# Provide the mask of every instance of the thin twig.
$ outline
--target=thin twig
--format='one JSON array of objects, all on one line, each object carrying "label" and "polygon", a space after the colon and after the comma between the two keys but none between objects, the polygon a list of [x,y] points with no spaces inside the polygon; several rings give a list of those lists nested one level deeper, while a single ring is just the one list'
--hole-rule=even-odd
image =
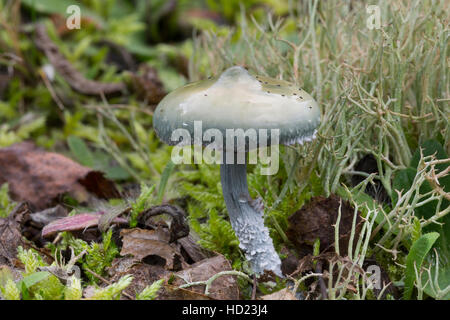
[{"label": "thin twig", "polygon": [[251,300],[256,300],[257,283],[257,278],[255,274],[253,277],[253,282],[252,293]]},{"label": "thin twig", "polygon": [[215,280],[222,276],[231,275],[239,276],[244,278],[245,279],[250,283],[252,283],[252,279],[246,274],[242,272],[238,271],[223,271],[214,275],[208,279],[203,281],[192,282],[181,285],[178,288],[182,289],[187,288],[193,286],[201,285],[205,285],[205,289],[204,293],[205,295],[209,295],[209,291],[212,284]]},{"label": "thin twig", "polygon": [[[111,285],[112,283],[112,282],[99,275],[93,271],[86,267],[84,267],[84,269],[100,280],[108,285]],[[132,300],[135,300],[135,297],[134,297],[123,290],[122,293],[123,295]]]}]

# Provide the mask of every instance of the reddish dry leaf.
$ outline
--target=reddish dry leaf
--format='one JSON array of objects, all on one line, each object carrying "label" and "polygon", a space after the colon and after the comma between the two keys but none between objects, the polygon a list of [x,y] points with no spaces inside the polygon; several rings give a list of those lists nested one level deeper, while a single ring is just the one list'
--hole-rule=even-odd
[{"label": "reddish dry leaf", "polygon": [[[51,236],[59,232],[68,231],[73,231],[86,229],[90,227],[97,226],[102,215],[101,213],[82,213],[73,216],[67,217],[60,219],[54,221],[45,226],[42,230],[42,236],[47,237]],[[121,218],[115,218],[112,222],[126,224],[128,220]]]},{"label": "reddish dry leaf", "polygon": [[151,230],[137,228],[132,229],[122,229],[121,234],[123,243],[121,253],[122,256],[130,254],[137,259],[141,260],[149,256],[157,256],[163,258],[165,261],[165,267],[169,270],[179,269],[183,263],[181,254],[174,248],[168,244],[169,237],[168,233],[161,229]]},{"label": "reddish dry leaf", "polygon": [[43,151],[30,142],[24,142],[13,145],[9,147],[0,149],[0,185],[6,182],[9,184],[10,192],[13,199],[17,201],[26,201],[30,203],[34,209],[45,209],[59,196],[65,193],[69,193],[79,200],[86,200],[88,196],[87,190],[101,198],[109,198],[118,197],[119,193],[115,187],[113,182],[105,178],[102,173],[83,166],[62,155],[55,153]]}]

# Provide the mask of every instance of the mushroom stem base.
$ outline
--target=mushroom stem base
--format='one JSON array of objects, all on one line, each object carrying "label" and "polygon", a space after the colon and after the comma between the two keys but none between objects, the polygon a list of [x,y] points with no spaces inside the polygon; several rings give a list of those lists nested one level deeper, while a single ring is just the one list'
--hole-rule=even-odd
[{"label": "mushroom stem base", "polygon": [[274,248],[272,240],[269,235],[269,230],[264,224],[263,214],[262,210],[257,210],[252,204],[252,200],[249,194],[246,175],[246,164],[229,164],[223,163],[221,166],[221,181],[223,194],[230,218],[231,224],[240,242],[240,247],[245,253],[245,255],[255,273],[262,274],[266,270],[273,271],[277,276],[282,276],[280,259]]}]

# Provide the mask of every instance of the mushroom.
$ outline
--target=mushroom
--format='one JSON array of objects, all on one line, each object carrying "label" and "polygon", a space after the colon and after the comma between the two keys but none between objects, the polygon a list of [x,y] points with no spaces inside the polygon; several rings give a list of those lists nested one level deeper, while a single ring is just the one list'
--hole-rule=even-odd
[{"label": "mushroom", "polygon": [[[172,141],[172,133],[181,127],[194,136],[195,122],[201,121],[203,130],[214,129],[224,136],[220,148],[223,152],[220,170],[223,194],[231,224],[240,242],[240,246],[255,273],[262,274],[266,270],[274,272],[277,276],[282,276],[280,259],[275,250],[267,228],[264,224],[263,211],[249,195],[246,176],[246,153],[261,145],[260,136],[257,142],[244,139],[245,146],[235,146],[236,137],[228,134],[230,129],[255,130],[260,133],[260,129],[269,131],[274,129],[279,132],[278,143],[287,145],[309,141],[315,138],[316,129],[320,122],[320,110],[314,99],[306,92],[288,82],[251,74],[243,67],[235,66],[226,70],[219,76],[188,84],[171,92],[160,102],[155,111],[153,120],[155,131],[161,140],[168,144],[173,145],[179,141]],[[188,142],[206,145],[197,138]],[[269,144],[276,144],[278,139],[271,139]],[[236,159],[243,155],[243,161],[236,163]],[[233,143],[228,144],[231,138]]]}]

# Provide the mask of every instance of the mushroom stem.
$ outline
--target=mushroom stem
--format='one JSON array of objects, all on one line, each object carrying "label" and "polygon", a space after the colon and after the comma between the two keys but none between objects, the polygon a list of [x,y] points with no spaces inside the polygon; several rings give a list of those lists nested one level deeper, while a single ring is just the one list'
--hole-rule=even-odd
[{"label": "mushroom stem", "polygon": [[240,242],[240,247],[245,253],[245,255],[255,273],[262,274],[266,270],[273,271],[277,276],[282,276],[281,269],[281,261],[274,248],[272,240],[269,235],[269,230],[264,224],[263,211],[256,209],[249,194],[246,175],[246,163],[242,164],[225,164],[225,157],[221,167],[221,181],[224,198],[229,215],[231,224]]}]

